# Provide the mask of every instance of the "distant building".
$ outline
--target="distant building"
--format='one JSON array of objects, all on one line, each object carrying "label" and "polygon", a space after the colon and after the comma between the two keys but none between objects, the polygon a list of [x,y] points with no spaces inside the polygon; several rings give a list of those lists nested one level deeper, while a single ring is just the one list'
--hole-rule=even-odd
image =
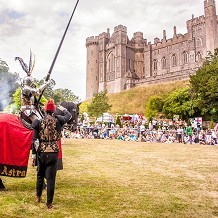
[{"label": "distant building", "polygon": [[139,32],[134,33],[133,38],[129,40],[126,27],[121,25],[115,27],[112,35],[110,36],[109,30],[98,35],[90,37],[86,39],[87,55],[86,90],[86,99],[92,98],[93,94],[106,89],[110,93],[116,93],[136,86],[157,83],[186,79],[198,69],[202,63],[202,58],[206,56],[208,51],[213,52],[218,46],[218,37],[217,26],[218,18],[216,12],[215,0],[204,0],[204,15],[196,18],[192,15],[192,19],[186,22],[187,30],[187,34],[177,34],[175,26],[173,38],[167,39],[165,30],[163,30],[163,39],[155,38],[153,43],[148,42],[143,37],[143,33]]}]

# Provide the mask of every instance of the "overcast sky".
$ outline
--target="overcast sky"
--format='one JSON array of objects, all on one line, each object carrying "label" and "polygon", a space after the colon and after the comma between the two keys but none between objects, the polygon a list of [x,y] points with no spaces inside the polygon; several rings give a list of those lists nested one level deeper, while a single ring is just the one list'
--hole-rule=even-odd
[{"label": "overcast sky", "polygon": [[[85,100],[86,84],[86,48],[85,43],[87,37],[96,36],[103,32],[106,32],[108,27],[112,35],[115,26],[121,24],[127,27],[128,38],[131,39],[134,32],[143,32],[143,36],[153,43],[153,39],[156,37],[162,38],[164,28],[168,39],[173,36],[173,26],[177,26],[177,33],[186,33],[186,21],[191,19],[193,13],[195,17],[205,14],[203,6],[204,0],[80,0],[55,65],[51,76],[56,82],[55,88],[65,88],[69,89],[83,100]],[[20,77],[24,77],[25,73],[22,69],[18,61],[13,60],[16,56],[21,57],[28,65],[29,59],[29,54],[30,48],[35,55],[36,60],[33,77],[40,79],[46,76],[51,65],[61,39],[77,0],[0,0],[0,58],[8,63],[11,72],[16,72],[20,74]]]}]

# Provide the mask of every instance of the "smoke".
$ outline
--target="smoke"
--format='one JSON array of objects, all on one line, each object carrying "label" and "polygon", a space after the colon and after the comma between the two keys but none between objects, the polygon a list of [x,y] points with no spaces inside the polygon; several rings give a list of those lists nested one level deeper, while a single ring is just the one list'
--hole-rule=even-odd
[{"label": "smoke", "polygon": [[7,81],[3,82],[1,80],[0,85],[1,83],[0,90],[0,111],[4,111],[2,110],[7,107],[11,102],[12,101],[11,94],[12,90],[13,90],[11,86]]}]

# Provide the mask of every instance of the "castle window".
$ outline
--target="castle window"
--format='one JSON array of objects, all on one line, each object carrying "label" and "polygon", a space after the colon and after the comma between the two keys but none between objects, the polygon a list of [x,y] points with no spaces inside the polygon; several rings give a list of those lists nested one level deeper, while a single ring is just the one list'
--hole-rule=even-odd
[{"label": "castle window", "polygon": [[157,59],[153,60],[153,70],[157,70],[157,60],[155,60]]},{"label": "castle window", "polygon": [[188,54],[185,50],[185,53],[184,51],[182,55],[183,59],[183,64],[187,64],[188,62]]},{"label": "castle window", "polygon": [[192,34],[193,37],[195,37],[195,31],[193,31]]},{"label": "castle window", "polygon": [[107,72],[111,72],[115,70],[115,58],[112,52],[110,52],[107,57],[107,68],[106,66]]},{"label": "castle window", "polygon": [[166,58],[164,56],[162,59],[162,69],[166,69]]},{"label": "castle window", "polygon": [[196,56],[196,61],[199,62],[201,61],[202,57],[201,53],[199,51]]},{"label": "castle window", "polygon": [[201,39],[198,38],[196,42],[196,46],[198,47],[201,47],[202,46]]},{"label": "castle window", "polygon": [[175,54],[173,54],[171,59],[172,61],[172,66],[176,66],[177,64],[177,59]]},{"label": "castle window", "polygon": [[115,55],[113,58],[113,71],[115,71]]},{"label": "castle window", "polygon": [[198,31],[200,36],[201,34],[202,36],[202,29],[200,27]]}]

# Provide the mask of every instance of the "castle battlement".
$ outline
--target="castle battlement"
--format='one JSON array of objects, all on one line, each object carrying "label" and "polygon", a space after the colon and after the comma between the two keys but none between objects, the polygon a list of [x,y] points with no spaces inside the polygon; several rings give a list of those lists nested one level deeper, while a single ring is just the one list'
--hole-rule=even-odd
[{"label": "castle battlement", "polygon": [[205,0],[204,3],[204,7],[215,6],[215,0]]},{"label": "castle battlement", "polygon": [[127,33],[127,27],[122,25],[119,25],[114,28],[114,32],[118,32],[121,31]]},{"label": "castle battlement", "polygon": [[98,44],[98,40],[99,40],[98,36],[90,36],[92,37],[88,37],[86,40],[86,46],[88,46],[92,44]]},{"label": "castle battlement", "polygon": [[155,37],[154,40],[154,44],[156,44],[160,43],[160,39],[157,37]]},{"label": "castle battlement", "polygon": [[196,17],[191,19],[186,22],[188,27],[189,26],[197,25],[205,23],[205,17],[203,14],[202,16]]},{"label": "castle battlement", "polygon": [[138,39],[143,39],[143,33],[141,32],[135,32],[133,35],[134,40],[135,39],[140,38]]},{"label": "castle battlement", "polygon": [[104,32],[100,34],[99,35],[99,39],[105,38],[109,39],[110,38],[110,34],[105,32]]}]

